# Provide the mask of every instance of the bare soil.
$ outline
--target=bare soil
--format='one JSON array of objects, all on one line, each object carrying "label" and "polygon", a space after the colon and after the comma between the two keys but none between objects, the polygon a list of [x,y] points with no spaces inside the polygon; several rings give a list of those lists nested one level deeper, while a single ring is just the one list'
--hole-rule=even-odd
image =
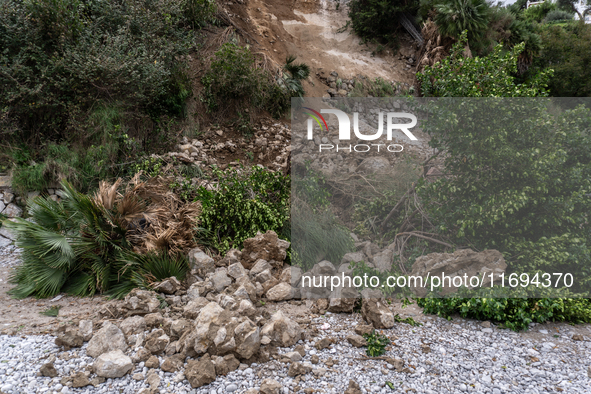
[{"label": "bare soil", "polygon": [[[0,272],[0,316],[0,334],[16,335],[53,333],[60,325],[72,321],[76,321],[84,319],[91,320],[97,317],[97,313],[102,305],[107,301],[106,297],[98,296],[81,298],[63,295],[59,300],[45,299],[37,299],[30,297],[23,299],[16,299],[7,293],[14,286],[7,281],[13,268],[1,267]],[[58,317],[46,316],[40,313],[54,306],[60,306]]]}]

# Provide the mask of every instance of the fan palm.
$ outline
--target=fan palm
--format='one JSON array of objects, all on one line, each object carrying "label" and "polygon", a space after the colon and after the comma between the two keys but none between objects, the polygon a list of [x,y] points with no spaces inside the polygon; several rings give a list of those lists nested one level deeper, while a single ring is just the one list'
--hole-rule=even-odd
[{"label": "fan palm", "polygon": [[160,180],[140,182],[139,176],[130,181],[124,194],[118,193],[119,181],[112,185],[103,182],[94,197],[79,193],[67,181],[62,184],[65,194],[61,203],[39,196],[28,203],[31,220],[18,219],[14,222],[4,221],[6,226],[13,229],[17,235],[17,244],[22,250],[22,262],[10,279],[17,286],[11,290],[11,295],[22,298],[32,295],[43,298],[54,296],[62,291],[79,296],[107,293],[120,297],[135,287],[147,287],[153,282],[172,276],[184,278],[189,263],[181,255],[180,251],[193,246],[193,228],[197,223],[196,217],[200,212],[200,203],[179,203]]},{"label": "fan palm", "polygon": [[469,39],[473,39],[481,36],[487,28],[488,20],[488,6],[485,0],[446,0],[443,2],[435,5],[436,14],[435,20],[440,32],[444,36],[448,36],[457,39],[464,30],[467,30]]}]

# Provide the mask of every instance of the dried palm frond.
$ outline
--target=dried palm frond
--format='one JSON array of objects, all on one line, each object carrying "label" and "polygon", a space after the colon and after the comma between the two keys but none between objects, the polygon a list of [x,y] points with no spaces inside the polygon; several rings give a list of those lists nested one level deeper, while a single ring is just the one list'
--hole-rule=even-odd
[{"label": "dried palm frond", "polygon": [[133,247],[136,252],[141,253],[156,251],[166,251],[170,253],[178,253],[195,246],[194,241],[194,230],[198,223],[198,218],[201,212],[201,204],[197,202],[183,202],[171,191],[169,186],[173,179],[157,177],[142,181],[139,173],[126,185],[124,193],[118,193],[117,189],[122,182],[119,178],[113,185],[103,182],[95,200],[114,215],[117,223],[126,229],[126,239]]},{"label": "dried palm frond", "polygon": [[118,179],[114,184],[110,185],[105,181],[101,181],[98,190],[95,195],[94,199],[97,204],[103,206],[108,210],[112,209],[118,194],[118,189],[120,185],[122,180]]}]

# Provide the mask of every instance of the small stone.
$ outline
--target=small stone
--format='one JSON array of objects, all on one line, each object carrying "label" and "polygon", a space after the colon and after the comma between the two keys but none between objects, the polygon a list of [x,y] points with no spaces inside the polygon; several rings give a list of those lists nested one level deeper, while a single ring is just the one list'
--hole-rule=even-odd
[{"label": "small stone", "polygon": [[72,387],[77,388],[84,387],[90,385],[90,381],[86,375],[82,372],[76,372],[72,377]]},{"label": "small stone", "polygon": [[363,337],[359,335],[350,335],[345,339],[353,346],[358,348],[360,347],[367,346],[367,340]]},{"label": "small stone", "polygon": [[482,327],[487,328],[491,328],[491,322],[489,321],[483,321],[481,324]]},{"label": "small stone", "polygon": [[157,356],[152,355],[152,356],[148,357],[150,358],[145,362],[145,366],[148,368],[159,368],[160,364]]},{"label": "small stone", "polygon": [[319,357],[316,355],[312,355],[311,358],[311,363],[314,364],[318,364],[319,362]]},{"label": "small stone", "polygon": [[262,394],[280,394],[280,391],[282,387],[280,383],[273,379],[268,378],[263,380],[262,384],[261,384],[259,393]]},{"label": "small stone", "polygon": [[354,330],[356,334],[362,336],[365,334],[370,334],[373,332],[374,328],[370,325],[368,325],[360,324],[356,326]]},{"label": "small stone", "polygon": [[349,384],[347,390],[343,393],[346,394],[362,394],[361,388],[360,387],[355,381],[351,380],[350,379]]},{"label": "small stone", "polygon": [[58,376],[58,373],[53,364],[54,363],[49,362],[42,365],[40,369],[40,372],[42,376],[49,377],[53,378]]},{"label": "small stone", "polygon": [[314,345],[318,350],[322,350],[329,347],[330,345],[334,343],[334,339],[329,337],[325,337],[316,342],[316,344]]}]

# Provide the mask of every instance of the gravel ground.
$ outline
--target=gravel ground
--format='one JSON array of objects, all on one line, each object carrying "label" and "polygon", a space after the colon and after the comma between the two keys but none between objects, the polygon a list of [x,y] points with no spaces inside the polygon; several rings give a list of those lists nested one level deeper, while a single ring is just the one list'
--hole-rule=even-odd
[{"label": "gravel ground", "polygon": [[[176,374],[160,372],[161,382],[159,388],[161,393],[243,393],[249,388],[259,386],[263,379],[271,377],[283,384],[283,393],[292,393],[299,385],[299,393],[310,387],[324,393],[344,393],[350,379],[354,379],[365,393],[411,392],[420,393],[460,393],[464,392],[485,393],[591,393],[591,354],[590,329],[585,341],[572,341],[570,326],[564,325],[561,330],[552,332],[534,326],[537,339],[532,338],[532,333],[515,333],[495,328],[484,328],[477,322],[457,319],[451,322],[433,317],[426,317],[424,327],[414,327],[401,323],[391,330],[383,330],[384,334],[396,339],[386,356],[402,359],[409,372],[397,372],[383,360],[360,360],[364,355],[364,348],[354,348],[344,340],[361,321],[358,315],[337,315],[329,314],[315,321],[329,324],[331,328],[314,340],[327,336],[337,339],[336,343],[321,351],[315,349],[311,341],[300,342],[306,349],[306,355],[301,362],[308,363],[314,355],[321,361],[313,367],[312,372],[295,379],[287,376],[289,364],[273,361],[262,365],[252,364],[218,379],[210,385],[197,389],[191,389],[182,372]],[[60,384],[61,377],[76,371],[82,371],[93,360],[85,354],[85,348],[59,353],[52,336],[38,336],[18,337],[0,336],[0,390],[4,393],[52,393],[56,392],[105,393],[136,393],[147,385],[144,380],[133,379],[147,376],[148,369],[141,362],[126,378],[110,379],[96,387],[90,386],[79,389],[64,387]],[[40,367],[52,355],[56,356],[55,367],[61,376],[53,379],[37,376]],[[294,348],[279,349],[280,356]],[[393,383],[394,391],[386,385],[387,381]],[[330,359],[337,360],[337,364],[330,366]]]},{"label": "gravel ground", "polygon": [[[258,388],[264,378],[273,378],[282,384],[284,393],[344,393],[351,378],[360,385],[363,393],[461,393],[466,392],[499,394],[503,393],[591,393],[591,325],[573,327],[566,324],[533,325],[528,332],[516,333],[476,321],[457,319],[450,321],[432,316],[416,315],[416,319],[424,322],[423,326],[415,327],[402,323],[382,332],[393,340],[393,344],[384,356],[403,360],[407,372],[398,372],[384,360],[363,360],[366,348],[354,348],[345,339],[362,322],[360,315],[336,314],[328,313],[311,321],[317,328],[329,326],[311,341],[299,341],[307,351],[301,362],[312,366],[312,372],[295,378],[287,377],[289,365],[276,360],[263,364],[241,365],[240,369],[199,389],[192,389],[182,371],[174,374],[157,370],[161,379],[159,389],[161,393],[201,393],[206,394],[243,393],[250,388]],[[0,394],[27,393],[136,393],[149,386],[145,381],[148,371],[143,362],[136,365],[136,369],[123,378],[107,380],[103,383],[82,388],[72,388],[62,385],[61,378],[86,369],[94,360],[86,355],[86,344],[81,348],[63,352],[54,344],[55,337],[48,335],[14,336],[0,335]],[[18,263],[18,251],[10,246],[0,249],[0,265],[11,267]],[[55,378],[37,376],[41,365],[55,359],[54,364],[60,375]],[[321,351],[314,348],[315,342],[327,336],[334,338],[336,343]],[[293,347],[279,349],[279,355],[293,351]],[[310,364],[318,356],[319,363]]]}]

